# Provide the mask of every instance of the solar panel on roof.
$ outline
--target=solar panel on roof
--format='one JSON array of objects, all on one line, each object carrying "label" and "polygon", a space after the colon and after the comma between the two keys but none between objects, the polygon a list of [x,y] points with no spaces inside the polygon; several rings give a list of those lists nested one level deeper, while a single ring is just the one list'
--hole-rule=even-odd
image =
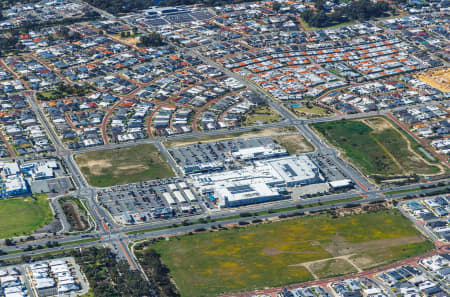
[{"label": "solar panel on roof", "polygon": [[233,194],[238,194],[243,193],[250,192],[254,191],[253,188],[248,185],[242,185],[238,186],[235,186],[226,188]]},{"label": "solar panel on roof", "polygon": [[284,164],[283,166],[283,170],[289,174],[289,176],[294,177],[292,176],[297,176],[297,173],[293,170],[289,164]]}]

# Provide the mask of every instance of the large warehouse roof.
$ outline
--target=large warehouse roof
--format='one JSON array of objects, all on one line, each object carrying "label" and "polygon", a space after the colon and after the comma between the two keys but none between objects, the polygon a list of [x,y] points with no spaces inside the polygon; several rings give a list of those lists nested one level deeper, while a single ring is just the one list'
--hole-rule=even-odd
[{"label": "large warehouse roof", "polygon": [[[195,186],[202,192],[207,189],[209,191],[214,193],[220,201],[221,205],[229,205],[232,202],[242,201],[242,204],[248,204],[250,200],[254,203],[258,202],[258,196],[262,201],[279,195],[276,187],[289,187],[317,183],[322,181],[318,167],[311,160],[308,156],[295,155],[271,160],[266,160],[256,161],[251,165],[238,170],[234,170],[222,172],[199,174],[192,175]],[[226,203],[226,199],[230,203]]]}]

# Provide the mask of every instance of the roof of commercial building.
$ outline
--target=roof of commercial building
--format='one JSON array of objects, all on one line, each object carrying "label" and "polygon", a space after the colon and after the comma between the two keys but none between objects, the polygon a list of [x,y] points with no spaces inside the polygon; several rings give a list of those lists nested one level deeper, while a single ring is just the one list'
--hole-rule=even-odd
[{"label": "roof of commercial building", "polygon": [[277,196],[279,194],[277,190],[268,186],[264,183],[250,184],[243,185],[235,184],[230,183],[229,185],[225,185],[221,186],[216,189],[216,193],[222,198],[226,197],[228,201],[244,201],[247,199],[251,199],[259,197]]},{"label": "roof of commercial building", "polygon": [[287,157],[270,160],[255,161],[253,165],[245,167],[241,169],[215,173],[195,174],[192,176],[194,183],[197,187],[227,185],[231,183],[236,184],[263,183],[283,183],[307,180],[314,178],[317,176],[318,167],[314,164],[308,156],[295,155]]},{"label": "roof of commercial building", "polygon": [[22,190],[26,189],[26,183],[25,179],[21,176],[9,176],[5,181],[5,187],[7,192],[11,192],[15,191]]},{"label": "roof of commercial building", "polygon": [[270,166],[276,171],[280,178],[286,182],[293,182],[301,180],[306,180],[315,178],[317,176],[318,168],[311,160],[308,156],[296,156],[294,157],[289,157],[274,159],[275,160],[260,161]]}]

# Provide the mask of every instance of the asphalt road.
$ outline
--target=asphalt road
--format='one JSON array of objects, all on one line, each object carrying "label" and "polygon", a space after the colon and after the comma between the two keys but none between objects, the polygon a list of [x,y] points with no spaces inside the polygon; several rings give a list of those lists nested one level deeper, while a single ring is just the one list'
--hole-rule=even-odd
[{"label": "asphalt road", "polygon": [[[101,238],[99,241],[70,244],[70,242],[85,239],[80,235],[67,235],[53,240],[66,245],[62,247],[48,248],[40,250],[0,256],[0,260],[14,258],[26,255],[33,255],[47,252],[105,244],[111,244],[116,247],[117,254],[129,262],[132,269],[139,268],[128,247],[129,240],[143,239],[151,237],[166,236],[193,231],[198,228],[208,228],[219,223],[208,223],[141,233],[128,237],[126,232],[171,225],[175,223],[180,223],[184,219],[176,219],[150,224],[145,224],[137,226],[119,226],[115,224],[108,214],[96,201],[96,188],[89,186],[73,158],[74,154],[79,153],[137,145],[141,143],[154,143],[168,160],[172,167],[180,174],[179,170],[163,145],[161,141],[216,135],[238,132],[246,132],[256,129],[264,129],[278,127],[294,126],[317,148],[315,153],[328,156],[338,165],[339,169],[356,182],[361,192],[352,192],[299,201],[288,200],[258,205],[237,209],[228,209],[201,215],[195,218],[210,216],[217,219],[249,211],[253,212],[292,206],[299,204],[307,204],[322,201],[337,201],[335,205],[320,206],[312,208],[264,215],[258,218],[264,219],[299,211],[303,212],[309,210],[320,210],[345,205],[337,200],[363,195],[367,195],[363,201],[368,202],[385,199],[381,190],[376,188],[370,183],[354,168],[339,158],[339,153],[321,140],[311,129],[308,125],[319,122],[346,119],[354,119],[391,112],[395,109],[369,113],[337,116],[314,119],[298,119],[281,104],[266,94],[263,90],[231,71],[194,51],[187,49],[181,49],[196,56],[204,62],[220,69],[226,74],[233,77],[264,98],[273,109],[280,113],[283,117],[282,121],[274,124],[238,128],[231,130],[222,130],[180,135],[158,139],[148,139],[130,143],[106,145],[92,148],[85,148],[75,152],[66,149],[33,97],[33,92],[27,98],[33,110],[56,148],[56,152],[64,161],[77,189],[69,194],[85,199],[97,227],[97,229],[89,235]],[[104,11],[94,7],[80,0],[76,0],[91,7],[108,19],[116,20],[116,17]],[[232,224],[242,221],[250,221],[254,218],[237,218],[223,221],[219,224]],[[4,247],[5,252],[24,248],[29,245],[43,244],[41,242],[23,244],[16,247]],[[426,194],[430,190],[419,190],[413,194]],[[417,185],[402,187],[396,187],[395,190],[417,187]],[[412,193],[393,195],[394,198],[403,197]]]},{"label": "asphalt road", "polygon": [[[126,251],[122,255],[127,255],[132,260],[131,253],[128,249],[127,242],[130,240],[137,240],[149,238],[162,237],[191,232],[199,228],[209,228],[214,225],[223,225],[236,224],[240,221],[244,221],[251,222],[255,217],[238,217],[216,222],[210,222],[203,224],[199,224],[169,228],[173,224],[180,224],[185,218],[168,220],[164,222],[150,225],[129,226],[113,229],[92,232],[89,236],[101,239],[97,241],[71,244],[70,242],[86,239],[85,235],[78,235],[64,236],[51,240],[57,242],[63,246],[0,256],[0,260],[16,258],[25,255],[35,255],[51,251],[55,251],[113,243],[117,245],[121,241]],[[350,202],[339,202],[342,198],[359,197],[359,193],[344,193],[334,195],[297,201],[287,200],[286,203],[277,203],[262,204],[258,206],[238,209],[228,209],[224,212],[220,212],[209,214],[212,219],[220,219],[238,215],[244,212],[258,212],[298,205],[310,204],[320,202],[336,201],[336,203],[332,204],[280,212],[276,213],[270,213],[258,216],[257,219],[263,219],[277,217],[281,215],[288,215],[293,213],[323,210],[347,205]],[[429,193],[439,188],[431,189],[420,189],[414,192],[410,192],[396,195],[388,198],[382,194],[381,190],[372,191],[367,193],[367,198],[357,201],[361,203],[367,203],[387,199],[400,198],[412,194],[419,195]],[[41,240],[33,243],[28,243],[20,245],[6,247],[1,250],[8,252],[22,250],[28,246],[44,245],[49,240]],[[126,236],[125,232],[146,230],[150,228],[159,228],[161,227],[168,227],[167,229],[145,232]],[[415,185],[408,185],[398,189],[410,189]],[[196,216],[196,220],[202,217],[205,218],[207,215]],[[192,218],[190,221],[195,222]],[[133,264],[137,267],[136,263]]]}]

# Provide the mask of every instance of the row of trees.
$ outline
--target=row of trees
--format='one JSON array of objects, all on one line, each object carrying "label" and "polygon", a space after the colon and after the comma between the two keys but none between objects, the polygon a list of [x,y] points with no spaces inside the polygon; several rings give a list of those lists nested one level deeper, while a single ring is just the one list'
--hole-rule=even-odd
[{"label": "row of trees", "polygon": [[154,290],[144,278],[140,272],[134,271],[130,271],[128,263],[123,260],[117,260],[116,255],[112,253],[110,249],[99,247],[92,247],[79,251],[75,251],[74,255],[82,270],[85,274],[88,280],[93,296],[100,297],[114,297],[127,296],[131,297],[152,296],[151,292]]},{"label": "row of trees", "polygon": [[[23,33],[27,33],[31,31],[38,30],[49,27],[69,25],[76,23],[83,22],[98,20],[100,19],[100,15],[95,11],[91,10],[85,12],[82,16],[70,18],[67,18],[43,21],[37,21],[29,22],[31,21],[21,23],[20,25],[15,27],[6,29],[5,31],[9,32],[14,35]],[[1,21],[1,16],[0,19]]]},{"label": "row of trees", "polygon": [[315,9],[309,9],[304,11],[301,16],[308,25],[315,27],[326,27],[342,23],[344,22],[357,20],[360,21],[364,21],[385,15],[390,9],[389,5],[386,1],[373,2],[369,0],[360,0],[351,2],[345,7],[337,8],[334,12],[327,14],[325,11],[323,2],[321,0],[315,2]]},{"label": "row of trees", "polygon": [[62,27],[60,31],[58,33],[61,37],[67,41],[71,42],[80,40],[83,38],[81,34],[78,32],[74,31],[69,28],[65,26],[66,27]]},{"label": "row of trees", "polygon": [[185,5],[202,4],[209,7],[220,6],[230,4],[235,4],[245,2],[250,2],[247,0],[163,0],[158,3],[158,5],[163,6],[170,6]]},{"label": "row of trees", "polygon": [[93,0],[87,0],[87,2],[96,7],[106,11],[112,14],[127,13],[133,11],[144,9],[148,8],[148,7],[157,5],[162,6],[172,6],[185,5],[202,4],[210,7],[215,6],[223,5],[233,3],[239,3],[247,1],[245,0],[182,0],[163,0],[161,1],[155,0]]},{"label": "row of trees", "polygon": [[87,94],[91,91],[91,87],[88,85],[76,85],[78,84],[70,85],[62,83],[59,83],[54,90],[47,92],[40,92],[36,94],[36,98],[41,101],[57,100],[63,98],[72,96],[76,96],[78,97],[83,96]]},{"label": "row of trees", "polygon": [[13,35],[12,37],[0,37],[0,57],[9,53],[12,52],[23,49],[24,48],[23,44],[18,42],[18,38],[17,37]]},{"label": "row of trees", "polygon": [[178,297],[180,296],[175,286],[171,281],[169,273],[169,269],[161,262],[159,254],[152,248],[148,248],[139,253],[140,262],[146,274],[155,285],[158,292],[157,296],[164,297]]},{"label": "row of trees", "polygon": [[156,4],[150,0],[87,0],[88,3],[98,8],[106,11],[112,14],[127,13],[132,11],[145,9]]},{"label": "row of trees", "polygon": [[138,45],[138,46],[143,47],[156,47],[164,45],[164,41],[161,35],[162,34],[160,34],[156,32],[153,32],[147,35],[144,35],[140,37],[140,42]]},{"label": "row of trees", "polygon": [[3,38],[5,37],[0,38],[0,51],[6,51],[10,50],[15,49],[17,44],[18,44],[18,38],[15,36],[11,36],[13,37],[9,37]]}]

